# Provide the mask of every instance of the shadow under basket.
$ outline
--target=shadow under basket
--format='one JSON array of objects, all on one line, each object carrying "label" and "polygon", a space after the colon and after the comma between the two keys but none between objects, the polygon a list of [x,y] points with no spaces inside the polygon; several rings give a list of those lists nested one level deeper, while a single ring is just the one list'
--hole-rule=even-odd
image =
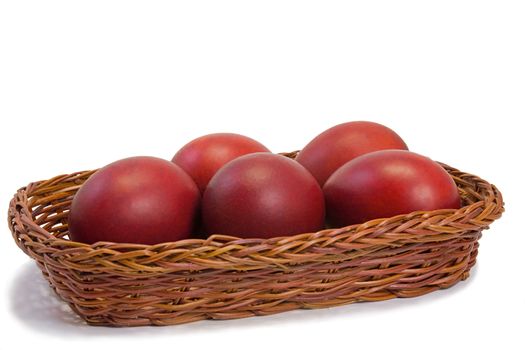
[{"label": "shadow under basket", "polygon": [[[447,288],[468,277],[470,268],[475,264],[481,232],[500,216],[504,210],[502,196],[496,187],[477,177],[442,164],[456,182],[463,201],[462,209],[454,210],[421,211],[346,227],[271,239],[240,239],[232,236],[214,235],[206,239],[191,239],[154,245],[123,244],[100,242],[90,245],[68,240],[67,216],[72,199],[78,189],[95,171],[78,172],[32,183],[18,190],[9,206],[8,223],[17,245],[36,262],[53,289],[79,315],[90,325],[119,326],[164,325],[180,324],[205,319],[229,319],[272,314],[301,308],[306,309],[323,308],[363,301],[378,301],[399,297],[415,297],[443,288]],[[282,155],[294,158],[295,152]]]}]

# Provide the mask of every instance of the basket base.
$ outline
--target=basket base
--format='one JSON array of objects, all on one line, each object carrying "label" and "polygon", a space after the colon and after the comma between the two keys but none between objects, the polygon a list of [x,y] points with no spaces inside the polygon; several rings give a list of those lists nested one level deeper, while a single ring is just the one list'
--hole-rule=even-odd
[{"label": "basket base", "polygon": [[[201,320],[226,320],[269,315],[300,309],[318,309],[346,305],[358,302],[371,302],[382,301],[397,298],[411,298],[421,296],[442,289],[447,289],[466,279],[470,276],[470,271],[476,262],[478,244],[476,240],[472,242],[471,249],[466,256],[455,260],[445,268],[434,274],[430,273],[422,274],[418,277],[409,277],[404,279],[397,274],[390,278],[371,279],[366,287],[360,287],[351,283],[337,291],[337,296],[332,295],[324,300],[316,300],[308,301],[308,296],[297,295],[293,298],[269,301],[259,300],[235,304],[229,308],[222,307],[221,311],[211,312],[205,312],[197,306],[189,310],[182,309],[182,305],[174,304],[159,313],[159,305],[153,305],[139,308],[133,312],[128,309],[119,310],[114,308],[110,310],[97,308],[95,303],[91,308],[77,299],[72,303],[70,291],[56,288],[60,283],[50,275],[49,270],[39,263],[38,264],[53,289],[88,325],[95,326],[123,327],[146,326],[163,326],[189,323]],[[421,269],[430,268],[430,264],[422,264]]]}]

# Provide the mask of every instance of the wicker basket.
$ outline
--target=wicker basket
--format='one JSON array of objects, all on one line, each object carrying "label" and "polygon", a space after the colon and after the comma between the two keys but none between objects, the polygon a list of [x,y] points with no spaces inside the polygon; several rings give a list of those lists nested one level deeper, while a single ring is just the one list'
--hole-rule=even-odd
[{"label": "wicker basket", "polygon": [[[281,238],[265,239],[239,239],[231,236],[215,235],[205,239],[193,239],[154,245],[120,244],[101,242],[89,245],[68,240],[67,212],[75,192],[94,171],[79,172],[29,184],[18,191],[10,203],[8,221],[13,236],[18,246],[28,255],[34,259],[56,293],[90,325],[126,326],[179,324],[204,319],[231,319],[277,313],[300,308],[322,308],[362,301],[378,301],[398,297],[413,297],[451,286],[468,277],[470,268],[475,264],[481,232],[502,215],[504,209],[501,195],[496,187],[477,177],[441,164],[453,177],[459,188],[463,202],[462,209],[411,213],[390,218],[373,220],[362,224]],[[295,152],[283,155],[294,158]]]}]

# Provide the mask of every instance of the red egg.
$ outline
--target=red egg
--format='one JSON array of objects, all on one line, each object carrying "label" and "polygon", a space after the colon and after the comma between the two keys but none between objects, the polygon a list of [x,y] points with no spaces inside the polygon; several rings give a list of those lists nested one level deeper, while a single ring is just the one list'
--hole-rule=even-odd
[{"label": "red egg", "polygon": [[73,199],[69,215],[69,233],[72,240],[91,244],[98,241],[151,244],[174,241],[190,237],[200,202],[200,194],[194,182],[180,167],[166,160],[152,157],[133,157],[114,162],[97,171],[83,184]]},{"label": "red egg", "polygon": [[327,209],[327,222],[332,226],[338,227],[365,222],[377,218],[386,218],[415,211],[443,209],[458,209],[461,204],[460,196],[456,185],[452,178],[440,165],[428,158],[412,152],[399,150],[384,150],[367,154],[354,159],[340,168],[328,179],[323,188]]},{"label": "red egg", "polygon": [[259,153],[243,156],[232,161],[219,170],[209,183],[204,193],[202,217],[207,234],[226,234],[245,238],[252,237],[267,238],[316,231],[323,228],[324,222],[324,202],[322,190],[311,174],[298,163],[281,155],[266,153]]},{"label": "red egg", "polygon": [[212,177],[223,165],[236,158],[247,154],[259,152],[270,152],[265,146],[254,140],[246,136],[230,133],[216,133],[203,136],[193,140],[181,148],[175,155],[171,161],[183,168],[193,179],[202,193]]},{"label": "red egg", "polygon": [[316,137],[301,150],[296,159],[301,164],[312,173],[322,187],[330,175],[347,162],[361,155],[372,152],[385,149],[407,149],[406,145],[399,135],[390,129],[380,124],[366,121],[356,121],[337,125],[323,132]]}]

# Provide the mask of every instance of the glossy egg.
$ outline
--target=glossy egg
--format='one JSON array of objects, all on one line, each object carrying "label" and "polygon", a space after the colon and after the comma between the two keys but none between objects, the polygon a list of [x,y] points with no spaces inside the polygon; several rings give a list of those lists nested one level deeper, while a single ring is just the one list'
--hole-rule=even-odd
[{"label": "glossy egg", "polygon": [[202,136],[191,141],[181,148],[173,157],[172,162],[178,165],[186,171],[193,179],[199,188],[203,193],[211,177],[224,165],[234,159],[247,154],[259,152],[270,152],[265,146],[255,140],[242,135],[230,133],[216,133]]},{"label": "glossy egg", "polygon": [[387,127],[377,123],[365,121],[356,121],[337,125],[321,133],[305,146],[299,153],[296,160],[312,173],[322,187],[327,179],[341,166],[351,160],[361,155],[372,152],[385,149],[401,149],[406,150],[407,146],[400,136]]},{"label": "glossy egg", "polygon": [[323,188],[327,209],[327,220],[330,226],[337,227],[360,223],[377,218],[386,218],[401,214],[405,214],[416,211],[426,211],[440,209],[456,209],[462,206],[457,186],[450,175],[437,163],[426,157],[412,152],[399,150],[385,150],[367,154],[354,159],[340,168],[328,179]]},{"label": "glossy egg", "polygon": [[231,235],[244,238],[267,238],[316,231],[323,228],[325,210],[322,190],[312,175],[298,163],[281,155],[266,153],[257,153],[240,157],[230,162],[220,169],[210,181],[204,193],[202,217],[207,234],[220,234]]},{"label": "glossy egg", "polygon": [[200,193],[195,183],[180,167],[166,160],[152,157],[133,157],[117,161],[102,168],[95,173],[83,184],[74,197],[69,214],[69,233],[72,240],[91,244],[98,241],[151,244],[181,240],[190,237],[199,207]]}]

